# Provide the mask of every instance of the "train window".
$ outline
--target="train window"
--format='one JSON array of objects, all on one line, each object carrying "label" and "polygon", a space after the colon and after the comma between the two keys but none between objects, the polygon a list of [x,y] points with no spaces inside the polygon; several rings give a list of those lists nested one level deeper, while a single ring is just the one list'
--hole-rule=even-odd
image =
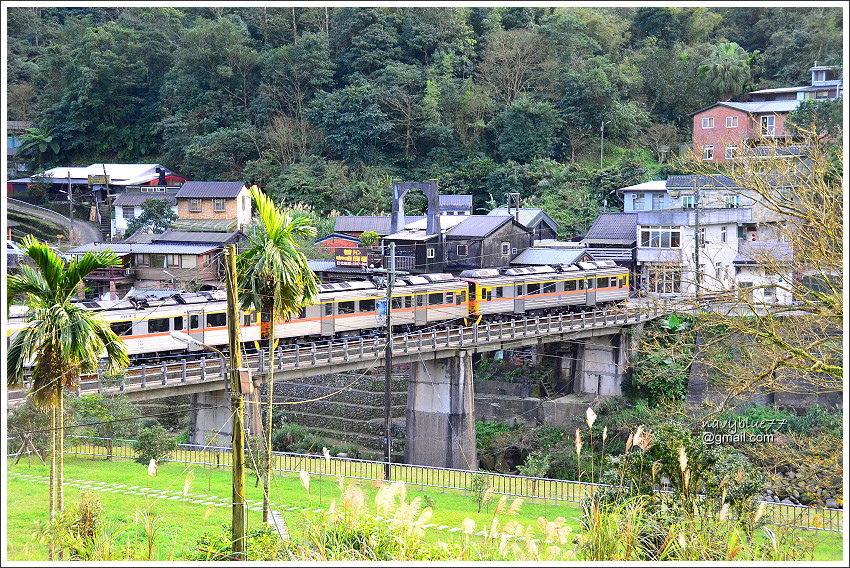
[{"label": "train window", "polygon": [[543,293],[554,293],[556,284],[555,282],[548,282],[543,285]]},{"label": "train window", "polygon": [[243,312],[243,326],[251,326],[253,323],[253,318],[251,313],[249,312]]},{"label": "train window", "polygon": [[465,302],[466,300],[466,292],[464,291],[459,291],[456,295],[456,304],[459,305]]},{"label": "train window", "polygon": [[527,284],[527,295],[532,295],[539,294],[540,292],[540,284],[538,283],[531,283]]},{"label": "train window", "polygon": [[173,318],[173,330],[182,330],[183,328],[183,317],[181,316],[177,316]]},{"label": "train window", "polygon": [[517,284],[516,289],[516,295],[518,296],[522,296],[524,293],[524,285],[522,284]]},{"label": "train window", "polygon": [[404,307],[409,309],[413,307],[413,296],[405,296],[404,299]]},{"label": "train window", "polygon": [[487,301],[491,301],[492,299],[492,288],[483,288],[482,291],[482,299]]},{"label": "train window", "polygon": [[396,310],[401,309],[402,309],[403,305],[403,298],[401,297],[393,297],[392,300],[392,309]]},{"label": "train window", "polygon": [[615,287],[615,289],[618,285],[618,281],[617,277],[610,277],[609,282],[610,280],[609,286],[611,287]]},{"label": "train window", "polygon": [[627,281],[625,276],[620,276],[619,279],[619,286],[622,287],[626,287],[627,285]]},{"label": "train window", "polygon": [[436,305],[443,304],[443,293],[433,293],[428,295],[428,305]]},{"label": "train window", "polygon": [[455,300],[454,299],[454,292],[447,292],[446,294],[446,298],[445,303],[448,304],[453,304]]},{"label": "train window", "polygon": [[364,299],[359,301],[359,307],[361,312],[370,312],[375,311],[375,299]]},{"label": "train window", "polygon": [[333,304],[329,302],[324,304],[324,315],[327,316],[331,316],[333,313]]},{"label": "train window", "polygon": [[354,313],[354,301],[348,301],[346,302],[339,302],[338,307],[338,314],[349,314]]},{"label": "train window", "polygon": [[569,280],[565,282],[565,291],[570,292],[576,291],[577,287],[577,285],[576,287],[577,281],[575,280]]},{"label": "train window", "polygon": [[207,313],[207,327],[222,327],[227,325],[226,314],[225,312],[220,312],[216,313]]},{"label": "train window", "polygon": [[295,319],[305,319],[306,317],[306,307],[302,307],[299,312]]},{"label": "train window", "polygon": [[495,296],[498,300],[498,298],[503,298],[504,296],[504,287],[502,286],[498,286],[500,287],[495,287]]},{"label": "train window", "polygon": [[424,294],[417,294],[416,297],[416,306],[419,307],[423,307],[425,298],[424,299]]},{"label": "train window", "polygon": [[189,329],[198,329],[201,327],[200,316],[199,314],[190,314],[189,317]]},{"label": "train window", "polygon": [[170,329],[170,325],[169,318],[157,318],[148,320],[148,333],[155,333],[168,332]]},{"label": "train window", "polygon": [[130,335],[132,330],[132,322],[127,321],[125,322],[114,322],[110,326],[112,330],[115,334],[119,336],[123,336]]}]

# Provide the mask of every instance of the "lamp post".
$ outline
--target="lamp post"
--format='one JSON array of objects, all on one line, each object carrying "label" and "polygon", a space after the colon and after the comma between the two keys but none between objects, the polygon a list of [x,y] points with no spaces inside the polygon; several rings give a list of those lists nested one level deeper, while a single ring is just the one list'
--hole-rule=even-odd
[{"label": "lamp post", "polygon": [[605,125],[611,122],[610,120],[606,121],[601,121],[601,133],[600,156],[600,171],[603,167],[604,142],[604,131]]}]

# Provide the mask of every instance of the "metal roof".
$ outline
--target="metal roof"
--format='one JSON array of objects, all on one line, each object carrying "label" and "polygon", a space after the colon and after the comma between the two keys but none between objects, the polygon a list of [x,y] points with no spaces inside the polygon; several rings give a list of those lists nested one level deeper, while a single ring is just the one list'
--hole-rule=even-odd
[{"label": "metal roof", "polygon": [[[540,265],[563,264],[573,264],[580,260],[584,260],[586,256],[590,256],[586,248],[565,248],[561,249],[555,248],[529,248],[522,252],[509,263],[513,265]],[[592,256],[589,260],[595,260]]]},{"label": "metal roof", "polygon": [[[386,236],[390,234],[391,216],[357,216],[341,215],[335,218],[334,231],[341,233],[361,233],[367,231],[373,231],[382,236]],[[404,225],[426,218],[425,216],[405,216]]]},{"label": "metal roof", "polygon": [[507,223],[511,223],[515,219],[511,216],[473,215],[461,217],[463,221],[445,233],[447,237],[486,237]]},{"label": "metal roof", "polygon": [[621,188],[617,190],[618,192],[633,191],[666,191],[667,187],[667,180],[653,180]]},{"label": "metal roof", "polygon": [[236,198],[245,186],[244,182],[238,181],[224,182],[216,181],[212,182],[198,181],[187,181],[180,189],[175,196],[179,199],[188,198]]},{"label": "metal roof", "polygon": [[723,106],[744,112],[752,114],[781,113],[790,112],[796,109],[799,105],[801,101],[793,100],[786,100],[784,101],[768,101],[746,102],[719,102],[702,108],[689,114],[689,116],[694,116],[706,110],[719,106]]},{"label": "metal roof", "polygon": [[591,254],[596,261],[610,260],[615,262],[628,263],[633,262],[633,249],[630,247],[589,247],[586,249],[590,255]]},{"label": "metal roof", "polygon": [[453,208],[472,209],[472,195],[438,195],[439,203],[439,208]]},{"label": "metal roof", "polygon": [[148,244],[144,243],[89,243],[69,250],[67,254],[82,254],[89,251],[103,251],[110,250],[118,255],[131,254],[195,254],[200,255],[219,248],[215,245],[200,245],[169,243],[152,243]]},{"label": "metal roof", "polygon": [[[557,224],[543,209],[535,208],[519,208],[518,222],[527,227],[534,227],[545,221],[550,226],[557,229]],[[517,211],[513,207],[510,214],[508,208],[499,207],[490,211],[487,215],[496,216],[512,216],[512,212]]]},{"label": "metal roof", "polygon": [[236,227],[237,219],[179,219],[171,224],[172,227],[179,230],[192,231],[200,231],[227,232]]},{"label": "metal roof", "polygon": [[438,233],[429,234],[428,235],[424,229],[406,229],[396,233],[383,237],[388,240],[413,241],[420,241],[424,242],[440,236]]},{"label": "metal roof", "polygon": [[666,189],[692,190],[696,188],[703,189],[741,189],[741,186],[731,179],[725,176],[721,175],[704,176],[704,175],[672,175],[667,178]]},{"label": "metal roof", "polygon": [[113,203],[116,206],[140,206],[145,202],[152,199],[167,199],[171,205],[176,205],[176,199],[174,194],[144,193],[137,192],[132,192],[128,193],[120,193]]},{"label": "metal roof", "polygon": [[638,224],[638,217],[637,213],[633,213],[612,212],[610,213],[601,213],[585,236],[581,243],[596,244],[610,244],[631,245],[636,242],[636,228]]},{"label": "metal roof", "polygon": [[315,272],[334,272],[349,273],[368,274],[360,267],[353,267],[337,266],[334,260],[318,260],[310,259],[308,262],[308,267]]},{"label": "metal roof", "polygon": [[792,250],[788,243],[769,241],[742,241],[739,246],[739,250],[737,255],[733,261],[733,264],[767,264],[779,262],[785,263],[790,262],[793,258]]},{"label": "metal roof", "polygon": [[245,236],[239,232],[217,232],[195,231],[176,231],[170,229],[159,235],[154,236],[153,242],[160,244],[169,243],[191,243],[220,244],[229,243],[237,241]]}]

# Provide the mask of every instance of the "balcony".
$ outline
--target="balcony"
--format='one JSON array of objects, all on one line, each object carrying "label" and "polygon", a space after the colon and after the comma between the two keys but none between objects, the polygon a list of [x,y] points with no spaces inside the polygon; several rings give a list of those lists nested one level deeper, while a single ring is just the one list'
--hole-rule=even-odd
[{"label": "balcony", "polygon": [[132,268],[128,267],[109,267],[111,268],[106,268],[94,270],[85,277],[86,280],[99,281],[120,281],[124,280],[131,281],[133,280]]},{"label": "balcony", "polygon": [[674,248],[638,247],[636,257],[637,262],[645,262],[682,265],[682,248],[678,247]]}]

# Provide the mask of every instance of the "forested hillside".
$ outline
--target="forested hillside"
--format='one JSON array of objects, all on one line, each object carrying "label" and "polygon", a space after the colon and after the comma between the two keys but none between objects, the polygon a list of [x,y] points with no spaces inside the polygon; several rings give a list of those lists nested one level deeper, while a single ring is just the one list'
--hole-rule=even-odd
[{"label": "forested hillside", "polygon": [[[744,100],[747,90],[808,84],[813,63],[841,65],[842,17],[841,8],[624,7],[613,8],[311,7],[225,7],[13,8],[8,10],[8,119],[33,121],[40,136],[52,136],[59,148],[38,154],[39,165],[86,165],[93,162],[158,162],[195,180],[242,180],[263,185],[277,199],[311,204],[318,213],[386,211],[391,178],[415,181],[437,178],[444,193],[472,193],[476,209],[503,202],[506,192],[520,192],[526,205],[546,206],[568,234],[585,230],[610,190],[665,174],[661,149],[690,141],[690,113],[718,100]],[[600,169],[601,127],[604,121],[604,148]]]}]

